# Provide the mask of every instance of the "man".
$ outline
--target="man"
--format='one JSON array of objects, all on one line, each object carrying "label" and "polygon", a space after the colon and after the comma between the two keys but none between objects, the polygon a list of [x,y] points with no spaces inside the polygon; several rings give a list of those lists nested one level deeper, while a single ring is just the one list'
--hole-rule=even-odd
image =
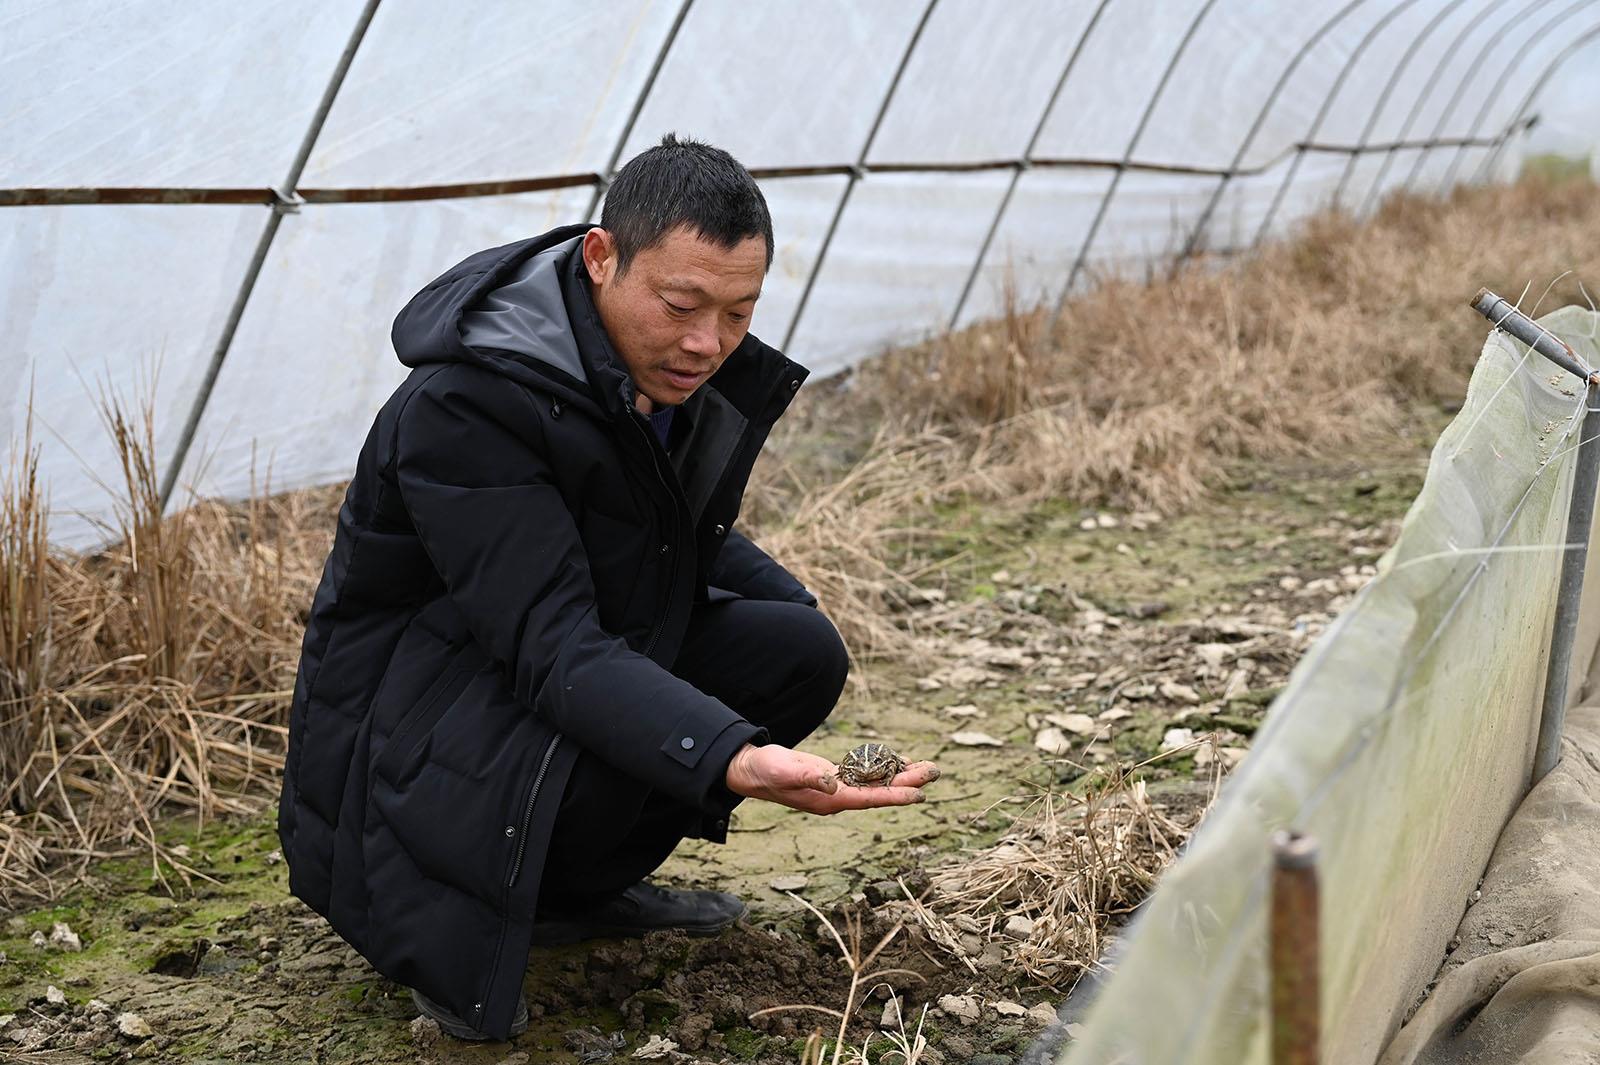
[{"label": "man", "polygon": [[917,802],[938,769],[915,762],[884,788],[841,788],[827,759],[793,749],[831,712],[844,683],[847,657],[836,632],[798,581],[733,528],[758,450],[807,372],[747,332],[774,251],[769,211],[751,175],[725,151],[670,136],[625,166],[610,187],[600,227],[573,226],[473,255],[425,287],[396,318],[393,345],[412,372],[379,412],[360,453],[308,624],[294,697],[279,826],[293,890],[387,976],[411,987],[419,1008],[460,1038],[503,1038],[527,1025],[520,989],[530,944],[676,928],[712,935],[744,914],[743,903],[724,892],[666,890],[643,881],[687,834],[724,842],[731,808],[748,796],[815,813]]}]

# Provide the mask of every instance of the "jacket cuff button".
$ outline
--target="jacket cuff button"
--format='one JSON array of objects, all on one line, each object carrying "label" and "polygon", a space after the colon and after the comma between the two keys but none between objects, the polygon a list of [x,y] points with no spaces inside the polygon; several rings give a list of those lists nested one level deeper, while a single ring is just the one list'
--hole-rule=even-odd
[{"label": "jacket cuff button", "polygon": [[716,821],[714,826],[717,831],[721,832],[725,832],[728,826],[728,822],[722,818]]},{"label": "jacket cuff button", "polygon": [[668,553],[669,549],[669,545],[663,542],[658,549],[658,553],[664,555]]},{"label": "jacket cuff button", "polygon": [[797,391],[801,383],[799,379],[794,379],[789,382],[789,388],[791,392]]},{"label": "jacket cuff button", "polygon": [[713,530],[714,536],[721,537],[725,535],[727,530],[725,526],[721,524],[717,524]]},{"label": "jacket cuff button", "polygon": [[693,749],[695,742],[692,737],[685,737],[680,740],[680,745],[682,749],[687,750]]}]

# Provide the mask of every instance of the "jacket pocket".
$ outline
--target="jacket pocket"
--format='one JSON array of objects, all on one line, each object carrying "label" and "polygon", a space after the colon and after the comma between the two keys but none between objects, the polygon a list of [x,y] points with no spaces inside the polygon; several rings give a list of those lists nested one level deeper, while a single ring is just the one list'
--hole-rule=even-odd
[{"label": "jacket pocket", "polygon": [[469,644],[458,651],[440,675],[399,722],[382,749],[376,769],[383,778],[393,783],[398,781],[406,764],[425,741],[439,718],[468,685],[480,665],[475,647]]}]

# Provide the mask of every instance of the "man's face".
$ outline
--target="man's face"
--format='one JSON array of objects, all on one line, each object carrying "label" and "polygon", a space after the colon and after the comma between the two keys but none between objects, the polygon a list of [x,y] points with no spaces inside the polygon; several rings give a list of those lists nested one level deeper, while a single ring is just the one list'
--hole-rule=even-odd
[{"label": "man's face", "polygon": [[686,227],[674,228],[661,242],[636,254],[627,271],[619,276],[615,244],[609,232],[597,227],[585,234],[583,253],[600,317],[611,342],[624,361],[641,398],[640,411],[681,403],[714,373],[745,336],[766,273],[766,244],[760,236],[749,237],[730,249],[713,244]]}]

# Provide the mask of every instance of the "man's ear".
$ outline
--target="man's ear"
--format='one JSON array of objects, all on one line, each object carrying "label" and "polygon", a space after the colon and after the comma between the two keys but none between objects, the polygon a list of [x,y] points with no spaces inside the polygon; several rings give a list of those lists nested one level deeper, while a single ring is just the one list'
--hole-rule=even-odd
[{"label": "man's ear", "polygon": [[615,240],[608,231],[600,227],[593,227],[587,231],[583,239],[582,253],[587,271],[593,284],[602,285],[614,280],[618,270],[618,263]]}]

